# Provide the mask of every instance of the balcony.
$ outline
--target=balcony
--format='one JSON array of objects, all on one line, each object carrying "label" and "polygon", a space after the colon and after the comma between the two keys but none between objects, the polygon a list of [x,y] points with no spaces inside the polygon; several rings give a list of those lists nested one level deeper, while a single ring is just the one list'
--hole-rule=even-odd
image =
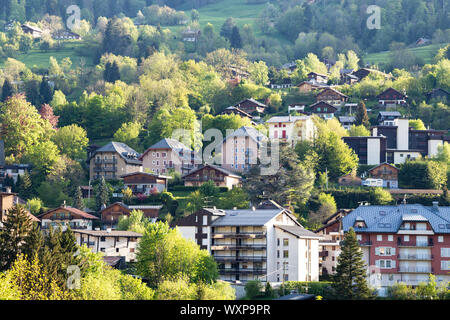
[{"label": "balcony", "polygon": [[262,262],[267,260],[267,257],[265,256],[214,256],[214,259],[218,262],[230,262],[228,261],[235,262]]},{"label": "balcony", "polygon": [[225,181],[224,177],[188,177],[184,179],[186,180],[184,181],[189,181],[200,182],[204,181],[205,182],[210,181],[223,182]]},{"label": "balcony", "polygon": [[95,244],[95,242],[93,241],[81,241],[81,247],[84,243],[85,244],[88,246],[94,246]]},{"label": "balcony", "polygon": [[108,172],[116,172],[117,170],[117,168],[115,167],[107,167],[103,168],[103,171]]},{"label": "balcony", "polygon": [[105,164],[117,164],[117,159],[104,159],[103,162]]},{"label": "balcony", "polygon": [[427,242],[411,243],[406,243],[402,241],[398,241],[397,243],[398,247],[414,247],[418,248],[420,247],[424,248],[433,247],[434,245],[432,241]]},{"label": "balcony", "polygon": [[256,269],[252,269],[246,268],[248,269],[240,268],[228,268],[224,269],[219,269],[219,273],[222,274],[243,274],[247,273],[256,274],[265,274],[267,273],[267,269],[258,268]]},{"label": "balcony", "polygon": [[323,251],[319,252],[319,257],[327,257],[328,255],[328,251]]},{"label": "balcony", "polygon": [[247,250],[245,249],[252,250],[266,250],[266,245],[264,244],[217,244],[211,246],[211,250]]},{"label": "balcony", "polygon": [[431,260],[433,259],[433,255],[421,254],[399,254],[398,256],[398,260],[414,260],[418,261],[422,260]]},{"label": "balcony", "polygon": [[399,273],[433,273],[433,268],[431,267],[399,267],[398,270]]},{"label": "balcony", "polygon": [[216,239],[231,238],[263,238],[266,236],[266,232],[260,232],[257,231],[253,232],[219,232],[212,234],[212,238]]},{"label": "balcony", "polygon": [[372,241],[360,241],[359,244],[361,246],[370,246],[372,245]]}]

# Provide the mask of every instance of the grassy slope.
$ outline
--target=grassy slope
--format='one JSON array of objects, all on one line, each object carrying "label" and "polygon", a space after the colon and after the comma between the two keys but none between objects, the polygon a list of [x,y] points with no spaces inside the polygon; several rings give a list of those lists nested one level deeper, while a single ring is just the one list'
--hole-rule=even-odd
[{"label": "grassy slope", "polygon": [[[77,54],[77,53],[74,49],[80,45],[79,43],[65,42],[63,48],[56,50],[50,50],[47,52],[38,49],[34,49],[30,50],[27,54],[22,54],[18,55],[15,59],[24,63],[29,68],[36,66],[39,68],[49,68],[49,60],[52,55],[59,62],[66,57],[70,58],[72,62],[72,66],[75,67],[79,65],[82,58],[85,60],[86,66],[93,66],[92,60],[87,57],[83,57]],[[5,61],[0,61],[0,67],[3,67]]]},{"label": "grassy slope", "polygon": [[[420,47],[413,48],[407,49],[411,52],[416,56],[423,59],[425,63],[432,63],[434,57],[437,53],[439,49],[445,46],[447,44],[436,44]],[[381,63],[385,63],[389,61],[389,57],[390,51],[383,51],[385,52],[373,53],[369,54],[364,57],[364,62],[376,64]]]}]

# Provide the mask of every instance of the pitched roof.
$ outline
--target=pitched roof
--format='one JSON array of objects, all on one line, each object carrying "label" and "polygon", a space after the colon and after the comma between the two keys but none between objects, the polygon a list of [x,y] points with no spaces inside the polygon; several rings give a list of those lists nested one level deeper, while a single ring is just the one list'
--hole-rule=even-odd
[{"label": "pitched roof", "polygon": [[120,176],[122,178],[131,176],[136,175],[141,175],[152,176],[161,179],[172,179],[172,177],[168,176],[167,176],[156,174],[145,172],[133,172],[131,173],[130,173]]},{"label": "pitched roof", "polygon": [[338,109],[334,106],[326,102],[322,101],[319,101],[315,103],[310,106],[310,109],[312,109],[316,107],[318,105],[326,105],[326,107],[334,109],[334,112],[338,111],[336,110]]},{"label": "pitched roof", "polygon": [[225,141],[230,138],[235,137],[245,137],[247,136],[253,140],[258,143],[261,141],[267,140],[267,137],[260,132],[255,128],[253,127],[244,126],[239,128],[229,135],[225,137],[226,138],[222,141]]},{"label": "pitched roof", "polygon": [[399,169],[393,165],[386,162],[384,162],[380,164],[373,167],[368,170],[369,171],[371,171],[381,166],[386,165],[387,165],[397,170],[398,171]]},{"label": "pitched roof", "polygon": [[93,236],[100,237],[104,236],[123,237],[142,237],[142,234],[135,232],[131,231],[113,230],[109,231],[105,230],[82,230],[76,229],[72,231],[75,233],[87,234]]},{"label": "pitched roof", "polygon": [[337,90],[330,87],[326,87],[328,88],[325,88],[320,92],[317,94],[316,95],[316,96],[326,91],[326,90],[330,90],[334,92],[343,97],[349,98],[348,97],[348,96],[342,93]]},{"label": "pitched roof", "polygon": [[209,167],[210,167],[223,173],[228,176],[235,177],[241,179],[242,177],[231,172],[221,167],[206,163],[201,165],[197,168],[192,170],[186,174],[181,177],[184,178],[204,168]]},{"label": "pitched roof", "polygon": [[249,101],[255,104],[256,104],[261,107],[265,108],[268,107],[264,104],[252,98],[247,98],[249,99],[245,99],[241,101],[235,105],[233,106],[236,107],[240,107],[238,106],[244,102]]},{"label": "pitched roof", "polygon": [[181,152],[186,153],[190,153],[194,151],[179,141],[175,139],[168,138],[164,138],[159,141],[151,146],[141,155],[139,159],[142,160],[145,155],[151,150],[160,149],[170,149],[179,153]]},{"label": "pitched roof", "polygon": [[352,123],[356,121],[354,120],[356,120],[354,116],[340,116],[339,118],[339,122],[350,122]]},{"label": "pitched roof", "polygon": [[290,116],[276,116],[272,117],[265,122],[268,123],[286,123],[295,122],[301,120],[306,120],[310,118],[310,116],[294,116],[288,115]]},{"label": "pitched roof", "polygon": [[78,216],[81,216],[82,218],[94,220],[99,219],[98,217],[94,216],[76,208],[71,207],[67,206],[62,206],[57,208],[46,212],[37,216],[37,218],[40,218],[51,213],[55,211],[61,210],[65,210],[70,212]]},{"label": "pitched roof", "polygon": [[437,206],[427,207],[420,204],[402,204],[390,206],[361,206],[343,218],[343,227],[344,231],[348,231],[349,227],[353,227],[357,217],[366,222],[367,228],[355,228],[355,231],[362,232],[396,233],[404,219],[419,219],[423,221],[427,220],[435,233],[439,233],[450,234],[450,207]]},{"label": "pitched roof", "polygon": [[396,116],[401,117],[401,113],[397,111],[381,111],[380,110],[379,115],[384,116]]},{"label": "pitched roof", "polygon": [[323,237],[319,236],[313,232],[299,226],[295,225],[275,225],[275,227],[280,229],[293,235],[299,238],[315,238],[319,239]]},{"label": "pitched roof", "polygon": [[393,88],[389,88],[385,90],[377,96],[377,98],[381,97],[389,92],[394,92],[392,93],[398,94],[404,97],[406,97],[406,95]]},{"label": "pitched roof", "polygon": [[241,209],[237,210],[224,210],[226,215],[212,222],[211,226],[262,226],[281,213],[285,211],[284,209],[257,209],[253,211],[252,209]]},{"label": "pitched roof", "polygon": [[142,164],[142,161],[138,160],[140,154],[125,144],[120,142],[116,142],[112,141],[113,142],[110,142],[104,146],[96,150],[93,154],[91,158],[97,153],[102,152],[113,152],[118,153],[121,157],[126,163],[135,164]]}]

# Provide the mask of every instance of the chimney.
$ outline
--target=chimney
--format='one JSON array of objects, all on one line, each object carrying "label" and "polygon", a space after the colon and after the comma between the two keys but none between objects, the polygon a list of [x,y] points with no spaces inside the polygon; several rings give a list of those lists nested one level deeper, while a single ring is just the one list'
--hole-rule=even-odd
[{"label": "chimney", "polygon": [[4,189],[6,189],[6,193],[11,193],[12,189],[11,191],[11,187],[8,186]]},{"label": "chimney", "polygon": [[434,209],[438,209],[439,205],[439,202],[438,201],[434,201],[433,200],[432,205]]},{"label": "chimney", "polygon": [[66,200],[64,200],[62,206],[64,209],[66,206]]}]

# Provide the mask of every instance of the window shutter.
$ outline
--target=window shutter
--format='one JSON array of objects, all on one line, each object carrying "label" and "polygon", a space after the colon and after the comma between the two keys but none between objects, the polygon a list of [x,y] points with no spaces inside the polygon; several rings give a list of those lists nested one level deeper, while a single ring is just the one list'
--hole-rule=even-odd
[{"label": "window shutter", "polygon": [[380,254],[380,249],[381,248],[377,247],[375,249],[375,254],[378,255]]},{"label": "window shutter", "polygon": [[376,267],[380,267],[380,265],[379,260],[375,260],[375,263]]},{"label": "window shutter", "polygon": [[395,260],[391,260],[391,266],[392,268],[396,268],[396,261]]},{"label": "window shutter", "polygon": [[395,256],[396,254],[396,248],[391,248],[391,254]]}]

